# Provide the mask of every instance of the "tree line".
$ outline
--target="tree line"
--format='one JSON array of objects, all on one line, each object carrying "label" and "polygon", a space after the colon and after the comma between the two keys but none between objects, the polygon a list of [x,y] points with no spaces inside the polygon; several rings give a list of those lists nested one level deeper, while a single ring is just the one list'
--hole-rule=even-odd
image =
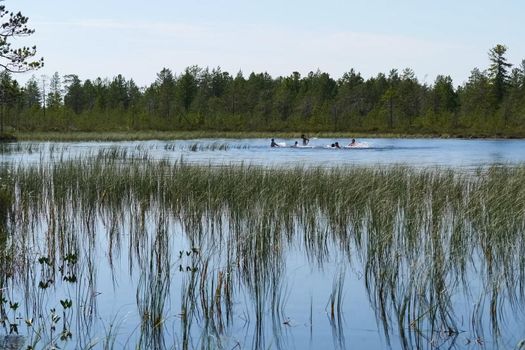
[{"label": "tree line", "polygon": [[514,66],[507,62],[505,45],[497,45],[488,52],[488,67],[484,69],[474,68],[465,84],[455,87],[450,76],[440,74],[431,85],[418,81],[413,69],[393,70],[366,79],[352,68],[336,80],[324,71],[311,72],[303,77],[295,71],[288,76],[273,77],[266,73],[231,74],[218,68],[187,67],[180,75],[165,67],[158,73],[155,81],[148,86],[140,87],[131,79],[118,75],[111,79],[80,80],[76,74],[33,77],[22,87],[7,70],[0,74],[1,129],[20,131],[61,131],[174,130],[347,132],[403,133],[408,134],[448,134],[456,136],[525,136],[525,60]]}]

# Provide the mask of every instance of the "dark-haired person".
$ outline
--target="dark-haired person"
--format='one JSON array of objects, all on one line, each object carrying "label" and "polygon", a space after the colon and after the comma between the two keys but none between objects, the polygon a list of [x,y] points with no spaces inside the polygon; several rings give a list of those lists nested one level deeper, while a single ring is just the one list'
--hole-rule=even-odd
[{"label": "dark-haired person", "polygon": [[301,136],[303,146],[305,146],[309,143],[309,139],[303,134]]}]

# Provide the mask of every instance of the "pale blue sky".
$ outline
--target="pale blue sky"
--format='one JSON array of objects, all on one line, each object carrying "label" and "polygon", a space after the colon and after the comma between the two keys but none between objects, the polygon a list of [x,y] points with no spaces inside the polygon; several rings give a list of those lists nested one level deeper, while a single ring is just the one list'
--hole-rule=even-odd
[{"label": "pale blue sky", "polygon": [[99,0],[83,1],[61,0],[44,1],[34,0],[7,0],[3,3],[11,10],[19,10],[30,19],[30,26],[37,30],[27,43],[36,44],[40,56],[45,57],[45,68],[35,73],[50,75],[57,71],[62,75],[71,73],[78,74],[81,78],[112,77],[120,73],[142,85],[150,84],[164,66],[179,74],[188,65],[219,67],[234,74],[241,69],[244,73],[268,71],[273,77],[298,71],[303,75],[319,69],[337,78],[352,68],[362,73],[365,78],[396,68],[412,67],[421,82],[432,83],[438,74],[451,75],[456,85],[464,83],[474,66],[484,70],[488,65],[487,51],[500,42],[508,47],[507,60],[517,65],[525,56],[525,28],[523,21],[525,1],[452,0],[430,1],[403,0],[313,1],[308,0],[224,1],[173,1]]}]

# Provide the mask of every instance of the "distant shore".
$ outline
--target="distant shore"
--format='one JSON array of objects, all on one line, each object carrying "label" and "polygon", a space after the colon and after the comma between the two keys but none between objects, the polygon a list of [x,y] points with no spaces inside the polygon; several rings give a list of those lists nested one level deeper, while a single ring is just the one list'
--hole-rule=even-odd
[{"label": "distant shore", "polygon": [[[310,138],[329,138],[333,139],[340,138],[454,138],[463,139],[467,138],[478,139],[518,139],[525,138],[525,135],[519,134],[512,135],[502,134],[453,134],[447,133],[441,134],[431,133],[427,134],[423,133],[378,133],[372,132],[368,133],[364,132],[325,132],[307,133],[299,131],[295,132],[261,132],[197,131],[109,131],[107,132],[20,132],[11,134],[19,141],[129,141],[152,140],[194,139],[209,138],[227,138],[231,139],[252,138],[268,138],[299,139],[301,134],[305,134]],[[14,141],[13,138],[8,141]]]}]

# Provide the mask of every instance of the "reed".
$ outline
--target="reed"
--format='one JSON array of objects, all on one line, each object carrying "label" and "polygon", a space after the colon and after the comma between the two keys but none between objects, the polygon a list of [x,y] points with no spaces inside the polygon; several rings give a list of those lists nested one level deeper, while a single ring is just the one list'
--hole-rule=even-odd
[{"label": "reed", "polygon": [[[211,167],[186,164],[184,161],[153,160],[143,149],[139,157],[111,148],[91,156],[27,166],[1,166],[2,187],[11,189],[5,206],[0,192],[0,215],[4,218],[2,286],[16,287],[36,278],[37,257],[46,257],[38,276],[44,281],[58,280],[60,264],[74,252],[84,268],[75,270],[79,285],[95,291],[97,236],[103,226],[108,250],[104,252],[111,267],[121,254],[127,253],[130,276],[138,276],[136,300],[140,323],[136,343],[141,347],[168,348],[165,338],[169,321],[178,323],[176,342],[181,348],[232,348],[241,342],[244,347],[264,348],[272,343],[287,347],[279,327],[285,327],[285,311],[289,299],[284,273],[291,248],[303,251],[309,262],[320,267],[332,264],[336,257],[346,269],[335,277],[327,309],[340,347],[344,346],[345,283],[343,283],[351,268],[362,269],[370,303],[387,341],[395,333],[403,348],[426,347],[438,333],[444,345],[465,331],[471,339],[484,339],[488,328],[492,338],[504,334],[505,310],[521,310],[525,301],[525,167],[492,167],[468,173],[445,169],[384,168],[269,168],[248,165]],[[254,315],[251,340],[230,338],[237,314]],[[36,302],[23,304],[27,315],[42,313],[49,303],[46,289],[28,292]],[[170,282],[178,272],[182,275],[180,302],[177,314],[169,313]],[[461,323],[453,305],[461,296],[466,301],[480,301],[468,316],[471,325]],[[70,293],[66,297],[74,303],[70,312],[84,312],[83,325],[91,324],[85,312],[74,308],[90,299],[85,292]],[[187,246],[173,249],[173,238],[180,233]],[[118,343],[112,329],[104,345]],[[483,305],[490,305],[489,319],[483,317]],[[67,288],[66,280],[53,288]],[[56,336],[40,334],[50,342]],[[246,298],[240,311],[239,298]]]}]

